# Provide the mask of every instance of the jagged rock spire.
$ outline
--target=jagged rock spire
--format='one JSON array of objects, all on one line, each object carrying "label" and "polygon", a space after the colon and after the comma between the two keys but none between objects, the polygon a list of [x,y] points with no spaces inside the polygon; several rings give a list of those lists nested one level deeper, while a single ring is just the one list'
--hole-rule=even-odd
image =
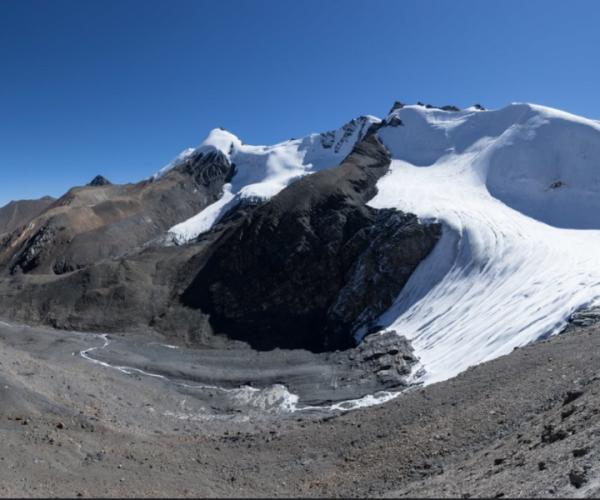
[{"label": "jagged rock spire", "polygon": [[396,100],[392,106],[388,114],[390,114],[396,110],[398,109],[402,109],[404,107],[404,103],[401,102]]}]

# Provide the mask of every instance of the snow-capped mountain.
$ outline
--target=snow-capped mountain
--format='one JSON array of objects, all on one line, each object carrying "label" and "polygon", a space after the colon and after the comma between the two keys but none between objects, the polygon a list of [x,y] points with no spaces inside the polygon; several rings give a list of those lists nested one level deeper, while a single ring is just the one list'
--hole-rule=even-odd
[{"label": "snow-capped mountain", "polygon": [[312,134],[300,139],[293,139],[270,146],[256,146],[243,144],[241,140],[233,134],[223,129],[213,129],[199,147],[186,149],[171,163],[155,174],[154,178],[159,178],[167,172],[193,158],[212,152],[220,152],[235,166],[235,174],[231,182],[225,185],[222,197],[217,201],[193,217],[172,227],[169,232],[169,239],[180,244],[191,240],[211,228],[218,219],[231,208],[243,200],[267,200],[275,195],[292,182],[300,177],[340,163],[352,150],[356,143],[362,139],[371,125],[380,122],[378,118],[371,116],[360,116],[336,130],[318,134]]},{"label": "snow-capped mountain", "polygon": [[226,336],[262,348],[303,348],[318,352],[348,348],[375,331],[393,330],[410,341],[423,371],[420,380],[428,384],[452,377],[470,366],[508,353],[514,348],[561,331],[574,311],[600,303],[600,123],[534,104],[513,104],[497,110],[396,104],[383,121],[371,116],[358,117],[339,129],[267,146],[249,146],[229,132],[216,128],[199,147],[186,150],[149,180],[125,186],[101,182],[73,189],[38,213],[15,218],[7,207],[7,228],[0,239],[0,315],[74,329],[119,330],[142,327],[220,347]]},{"label": "snow-capped mountain", "polygon": [[481,111],[473,108],[459,112],[448,112],[411,105],[395,111],[385,121],[401,121],[402,126],[382,128],[377,134],[392,155],[391,171],[377,184],[378,194],[369,204],[377,208],[394,208],[415,213],[423,219],[434,219],[444,223],[444,234],[433,253],[419,266],[390,310],[382,317],[380,322],[409,337],[426,371],[425,380],[431,383],[451,377],[470,366],[508,353],[514,348],[560,331],[574,310],[598,301],[600,297],[600,126],[597,122],[545,107],[527,104],[515,104],[493,111]]},{"label": "snow-capped mountain", "polygon": [[375,208],[394,208],[417,214],[422,219],[443,222],[445,234],[432,255],[421,264],[391,309],[379,321],[411,339],[425,370],[425,381],[433,382],[449,378],[470,366],[509,352],[516,347],[561,330],[573,311],[600,299],[600,128],[597,122],[538,105],[513,104],[498,110],[484,110],[479,106],[457,111],[421,106],[398,106],[382,121],[374,117],[362,117],[335,131],[269,146],[248,146],[226,131],[214,130],[200,147],[182,154],[175,164],[190,156],[216,148],[235,164],[237,172],[220,199],[195,216],[171,228],[169,237],[182,244],[212,227],[222,214],[245,198],[269,199],[297,178],[339,163],[363,136],[370,125],[381,123],[377,134],[392,156],[390,172],[377,183],[378,194],[369,204]]}]

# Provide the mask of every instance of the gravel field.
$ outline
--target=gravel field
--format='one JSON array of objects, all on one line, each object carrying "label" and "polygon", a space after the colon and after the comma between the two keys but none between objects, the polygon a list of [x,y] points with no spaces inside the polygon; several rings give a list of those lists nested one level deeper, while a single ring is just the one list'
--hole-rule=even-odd
[{"label": "gravel field", "polygon": [[0,493],[4,496],[477,496],[592,496],[600,493],[598,466],[600,367],[600,329],[594,326],[574,328],[568,333],[517,350],[506,356],[472,368],[451,380],[407,392],[385,404],[343,413],[328,411],[275,412],[271,409],[215,406],[175,383],[136,372],[130,374],[84,359],[78,353],[104,343],[97,335],[3,325],[0,329]]}]

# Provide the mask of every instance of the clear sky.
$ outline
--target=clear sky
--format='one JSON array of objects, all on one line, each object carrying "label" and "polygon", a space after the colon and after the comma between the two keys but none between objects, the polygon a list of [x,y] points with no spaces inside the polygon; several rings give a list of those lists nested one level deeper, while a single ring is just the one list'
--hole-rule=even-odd
[{"label": "clear sky", "polygon": [[360,0],[85,0],[0,0],[0,205],[12,199],[62,194],[69,186],[84,184],[99,172],[115,182],[135,181],[150,175],[185,148],[200,143],[210,129],[222,125],[248,143],[269,143],[337,127],[359,114],[385,115],[394,99],[466,106],[478,102],[488,107],[499,107],[514,101],[529,101],[600,119],[600,79],[600,1],[492,0]]}]

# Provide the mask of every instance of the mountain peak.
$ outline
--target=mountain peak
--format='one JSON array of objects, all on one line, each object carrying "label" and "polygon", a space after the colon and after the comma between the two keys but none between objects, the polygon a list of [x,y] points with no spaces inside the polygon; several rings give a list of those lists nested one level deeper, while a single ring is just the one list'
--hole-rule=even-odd
[{"label": "mountain peak", "polygon": [[242,141],[235,135],[222,127],[218,127],[210,131],[207,137],[196,150],[196,152],[204,152],[216,150],[220,151],[228,157],[234,149],[238,149],[242,144]]},{"label": "mountain peak", "polygon": [[98,187],[102,186],[111,185],[112,183],[102,175],[97,175],[97,176],[93,178],[91,182],[87,185],[93,187]]}]

